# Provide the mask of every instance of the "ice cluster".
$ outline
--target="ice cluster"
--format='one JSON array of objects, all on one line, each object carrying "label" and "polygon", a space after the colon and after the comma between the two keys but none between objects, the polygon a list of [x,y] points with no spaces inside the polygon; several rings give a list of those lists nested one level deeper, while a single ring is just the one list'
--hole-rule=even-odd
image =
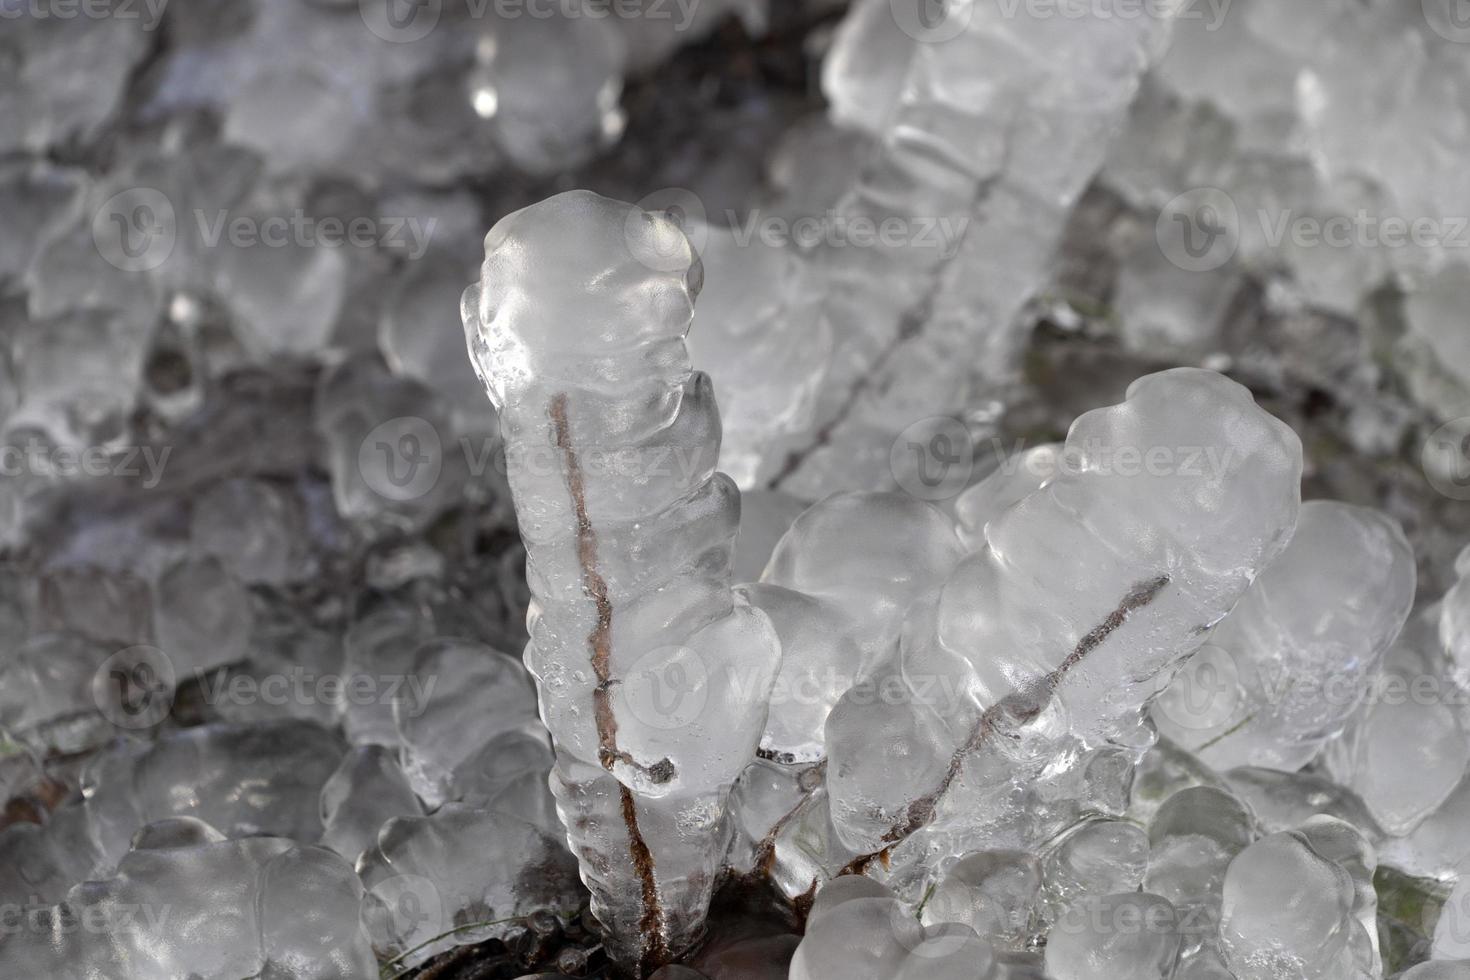
[{"label": "ice cluster", "polygon": [[698,980],[1470,980],[1470,266],[1465,262],[1470,30],[1455,0],[1118,0],[425,0],[0,0],[0,977],[76,980],[368,980],[625,977]]}]

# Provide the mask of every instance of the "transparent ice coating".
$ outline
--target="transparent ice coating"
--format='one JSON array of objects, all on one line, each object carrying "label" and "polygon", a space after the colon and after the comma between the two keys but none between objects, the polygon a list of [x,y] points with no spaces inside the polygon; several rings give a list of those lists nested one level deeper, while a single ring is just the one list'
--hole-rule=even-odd
[{"label": "transparent ice coating", "polygon": [[898,492],[842,492],[829,496],[801,513],[778,543],[761,578],[763,584],[776,585],[829,601],[858,626],[854,633],[871,656],[886,654],[897,637],[904,613],[914,601],[936,590],[964,552],[950,520],[931,504]]},{"label": "transparent ice coating", "polygon": [[382,958],[403,956],[403,965],[411,967],[455,946],[508,937],[525,927],[514,920],[545,909],[569,917],[579,904],[574,861],[562,842],[531,824],[503,813],[451,802],[430,816],[394,818],[381,828],[375,845],[362,855],[356,865],[367,895],[362,906],[362,926]]},{"label": "transparent ice coating", "polygon": [[1417,577],[1414,553],[1397,522],[1379,511],[1331,501],[1304,503],[1297,529],[1285,551],[1264,572],[1230,615],[1215,630],[1197,660],[1185,666],[1152,709],[1159,731],[1220,770],[1246,765],[1286,770],[1300,769],[1343,729],[1373,685],[1387,649],[1399,635],[1413,604]]},{"label": "transparent ice coating", "polygon": [[967,925],[998,950],[1022,950],[1029,936],[1042,882],[1042,870],[1038,859],[1030,853],[1019,851],[981,851],[966,856],[950,867],[923,905],[920,918],[925,925],[950,922]]},{"label": "transparent ice coating", "polygon": [[[935,16],[874,0],[852,6],[825,61],[823,83],[836,120],[867,133],[851,182],[838,194],[827,237],[810,256],[828,282],[823,311],[838,342],[817,403],[813,430],[795,444],[779,487],[811,498],[841,487],[878,487],[914,476],[910,472],[889,473],[889,447],[910,423],[976,403],[1014,367],[1018,315],[1044,279],[1070,209],[1098,168],[1160,40],[1168,32],[1173,8],[1157,5],[1141,17],[1062,16],[994,3],[951,3]],[[904,229],[899,238],[860,248],[846,233],[861,222]],[[788,202],[795,214],[815,215],[833,206],[827,199]],[[827,155],[812,155],[807,167],[830,166]],[[790,187],[813,186],[799,175],[785,176]]]},{"label": "transparent ice coating", "polygon": [[176,817],[194,817],[230,837],[271,834],[306,842],[318,841],[323,831],[319,797],[346,750],[339,736],[317,725],[293,720],[252,725],[208,725],[168,734],[152,743],[120,742],[90,760],[81,780],[90,833],[97,842],[104,868],[122,857],[135,832],[149,822]]},{"label": "transparent ice coating", "polygon": [[1461,688],[1470,690],[1470,548],[1466,548],[1458,557],[1456,569],[1460,577],[1441,602],[1438,624],[1438,638],[1449,661],[1449,668],[1454,678]]},{"label": "transparent ice coating", "polygon": [[226,841],[204,823],[189,821],[167,825],[155,824],[141,833],[112,876],[77,885],[60,905],[35,910],[25,929],[9,930],[0,941],[0,967],[12,976],[85,978],[222,977],[270,976],[290,980],[357,980],[377,974],[377,961],[358,923],[364,892],[360,881],[347,861],[329,851],[278,838]]},{"label": "transparent ice coating", "polygon": [[1182,941],[1177,912],[1166,899],[1145,893],[1127,893],[1083,898],[1056,923],[1049,934],[1045,954],[1046,971],[1055,980],[1111,980],[1120,976],[1138,980],[1172,980]]},{"label": "transparent ice coating", "polygon": [[1303,831],[1273,834],[1250,845],[1231,862],[1224,879],[1221,933],[1224,956],[1238,980],[1279,980],[1283,975],[1306,980],[1365,980],[1375,975],[1372,971],[1376,954],[1369,936],[1358,918],[1358,889],[1351,870],[1321,850],[1322,845],[1306,827]]},{"label": "transparent ice coating", "polygon": [[552,788],[615,959],[632,968],[649,968],[695,940],[731,833],[725,807],[731,784],[755,754],[781,652],[770,619],[733,595],[728,573],[740,506],[733,482],[716,472],[720,423],[707,376],[691,370],[684,340],[703,273],[696,252],[670,218],[577,190],[504,217],[488,234],[481,283],[467,290],[462,308],[471,358],[498,412],[532,593],[526,663],[539,684],[541,714],[558,750]]},{"label": "transparent ice coating", "polygon": [[1420,652],[1421,642],[1433,636],[1412,627],[1388,655],[1387,662],[1368,699],[1345,732],[1327,746],[1322,758],[1324,770],[1342,785],[1357,792],[1377,822],[1390,834],[1402,838],[1446,802],[1470,764],[1470,744],[1458,709],[1459,691],[1443,672],[1431,646],[1429,655]]},{"label": "transparent ice coating", "polygon": [[320,802],[323,826],[321,843],[353,863],[369,847],[375,845],[379,830],[390,819],[407,816],[422,816],[423,808],[392,753],[381,745],[368,745],[353,748],[344,756],[338,768],[322,787]]},{"label": "transparent ice coating", "polygon": [[[1470,191],[1457,160],[1470,138],[1461,107],[1470,88],[1463,52],[1463,28],[1450,2],[1428,0],[1420,6],[1386,3],[1295,4],[1287,0],[1241,0],[1211,13],[1200,8],[1178,18],[1172,46],[1153,72],[1104,171],[1106,180],[1136,203],[1155,208],[1186,192],[1182,217],[1194,212],[1199,189],[1216,188],[1229,197],[1224,226],[1238,233],[1239,262],[1263,271],[1286,270],[1300,296],[1321,307],[1350,314],[1391,275],[1410,290],[1411,320],[1449,325],[1448,291],[1435,284],[1435,271],[1463,265],[1459,238],[1439,223]],[[1228,270],[1155,280],[1159,290],[1148,310],[1167,314],[1173,329],[1189,329],[1179,312],[1211,288],[1207,281],[1228,279]],[[1413,386],[1433,386],[1448,373],[1421,354],[1407,372]],[[1433,344],[1463,347],[1454,327],[1430,327]],[[1416,295],[1421,287],[1439,295],[1423,301]],[[1304,235],[1290,229],[1300,220],[1308,222]],[[1422,231],[1411,238],[1406,231],[1417,221]],[[1392,222],[1401,222],[1405,232],[1396,238]]]},{"label": "transparent ice coating", "polygon": [[732,228],[710,226],[691,218],[685,231],[700,244],[705,279],[688,345],[692,360],[710,367],[721,412],[723,432],[720,465],[743,490],[766,483],[780,461],[773,449],[789,434],[809,426],[814,401],[832,348],[831,329],[821,317],[820,299],[809,268],[789,242],[768,240],[757,225]]},{"label": "transparent ice coating", "polygon": [[[898,666],[913,696],[883,705],[883,723],[864,723],[840,701],[828,721],[833,817],[845,842],[863,853],[882,851],[915,834],[891,855],[896,866],[923,865],[928,847],[957,852],[1007,840],[1033,847],[1031,835],[1044,834],[1045,803],[1020,798],[1044,771],[1085,773],[1086,749],[1138,738],[1139,715],[1165,672],[1194,650],[1283,547],[1298,519],[1301,445],[1289,428],[1257,407],[1244,387],[1210,371],[1179,369],[1141,378],[1129,388],[1127,402],[1083,415],[1073,426],[1066,445],[1078,462],[986,526],[987,547],[960,562],[934,597],[911,608],[899,649]],[[932,776],[927,792],[901,801],[891,769],[876,761],[897,754],[909,757],[903,778],[919,770]],[[1017,737],[998,741],[998,730]]]},{"label": "transparent ice coating", "polygon": [[488,741],[507,731],[539,729],[534,713],[535,698],[531,679],[518,660],[485,645],[462,640],[436,639],[421,646],[414,655],[410,676],[419,680],[394,703],[394,716],[400,744],[400,760],[414,790],[431,810],[454,797],[455,770]]},{"label": "transparent ice coating", "polygon": [[953,502],[958,534],[969,550],[977,550],[985,546],[985,530],[988,523],[1053,478],[1064,464],[1062,444],[1044,444],[1002,458],[996,470],[977,483],[965,489]]},{"label": "transparent ice coating", "polygon": [[627,45],[614,18],[585,16],[578,12],[570,15],[495,18],[479,38],[469,84],[473,109],[490,124],[500,150],[517,168],[539,175],[554,174],[582,163],[621,136],[625,120],[619,105]]},{"label": "transparent ice coating", "polygon": [[864,878],[840,878],[819,895],[809,915],[805,934],[791,962],[789,980],[922,980],[999,980],[1002,976],[992,947],[967,926],[957,923],[924,925],[882,885]]}]

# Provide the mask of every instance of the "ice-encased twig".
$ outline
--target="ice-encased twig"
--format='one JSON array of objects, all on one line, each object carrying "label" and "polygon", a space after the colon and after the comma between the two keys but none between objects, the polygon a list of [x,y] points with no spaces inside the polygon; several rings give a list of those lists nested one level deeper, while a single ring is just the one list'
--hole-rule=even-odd
[{"label": "ice-encased twig", "polygon": [[[869,151],[837,205],[839,223],[898,224],[909,232],[899,245],[817,248],[813,258],[828,283],[823,312],[839,341],[817,402],[814,428],[797,445],[776,480],[781,488],[812,499],[832,490],[884,485],[894,437],[915,420],[976,404],[1012,373],[1018,352],[1016,320],[1044,280],[1071,209],[1097,171],[1149,64],[1161,49],[1172,26],[1173,5],[1159,5],[1143,16],[1049,16],[985,0],[951,0],[938,24],[926,24],[881,0],[865,0],[851,8],[823,68],[832,119],[869,137]],[[806,166],[831,166],[825,157]],[[810,201],[787,204],[798,212]]]},{"label": "ice-encased twig", "polygon": [[[1245,388],[1213,372],[1181,368],[1137,380],[1124,403],[1086,414],[1073,423],[1059,475],[986,525],[985,547],[961,562],[936,594],[910,608],[893,670],[916,694],[875,722],[874,711],[841,700],[827,721],[831,815],[842,842],[862,856],[854,871],[882,852],[903,889],[911,889],[938,853],[954,855],[982,847],[1035,846],[1046,836],[1048,819],[1069,820],[1026,796],[1039,781],[1079,769],[1092,751],[1135,743],[1141,713],[1163,676],[1196,649],[1291,537],[1300,507],[1301,444],[1289,428],[1256,406]],[[937,707],[919,693],[936,678],[961,697]],[[897,781],[883,759],[904,756],[910,775]]]},{"label": "ice-encased twig", "polygon": [[774,630],[764,614],[735,599],[729,580],[731,545],[738,522],[739,491],[714,468],[719,453],[719,420],[708,377],[691,370],[684,340],[703,273],[697,254],[672,220],[587,192],[570,192],[509,215],[488,234],[482,282],[466,292],[463,310],[471,358],[498,411],[533,596],[526,661],[538,682],[542,716],[557,743],[553,790],[614,959],[625,969],[645,971],[696,941],[730,834],[725,805],[734,779],[755,754],[780,653]]}]

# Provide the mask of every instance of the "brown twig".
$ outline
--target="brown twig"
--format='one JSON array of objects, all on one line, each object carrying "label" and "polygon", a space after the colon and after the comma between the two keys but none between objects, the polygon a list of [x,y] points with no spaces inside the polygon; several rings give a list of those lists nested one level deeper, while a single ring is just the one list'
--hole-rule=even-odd
[{"label": "brown twig", "polygon": [[886,863],[890,848],[926,826],[933,818],[941,801],[960,774],[967,759],[987,742],[992,734],[1032,720],[1045,708],[1064,677],[1124,624],[1132,613],[1150,604],[1170,581],[1170,576],[1164,574],[1137,585],[1128,592],[1115,610],[1078,642],[1075,648],[1059,666],[1030,687],[1014,692],[993,705],[981,715],[965,743],[956,750],[938,787],[932,792],[909,804],[902,821],[889,830],[881,840],[889,847],[856,858],[840,871],[838,875],[863,874],[875,859]]},{"label": "brown twig", "polygon": [[[588,514],[584,481],[578,453],[572,442],[567,411],[567,394],[558,392],[550,401],[549,414],[553,424],[555,444],[563,454],[568,488],[575,513],[577,552],[584,588],[596,606],[596,622],[587,639],[591,655],[591,665],[598,683],[593,693],[595,721],[599,740],[599,762],[610,773],[618,761],[635,767],[657,782],[666,782],[674,776],[674,765],[667,759],[646,767],[618,747],[618,726],[612,703],[611,644],[613,609],[605,580],[598,569],[597,537]],[[641,924],[645,942],[640,970],[645,972],[669,960],[667,936],[655,874],[654,859],[640,828],[635,799],[630,789],[619,782],[620,808],[629,839],[629,852],[640,883],[643,914]]]}]

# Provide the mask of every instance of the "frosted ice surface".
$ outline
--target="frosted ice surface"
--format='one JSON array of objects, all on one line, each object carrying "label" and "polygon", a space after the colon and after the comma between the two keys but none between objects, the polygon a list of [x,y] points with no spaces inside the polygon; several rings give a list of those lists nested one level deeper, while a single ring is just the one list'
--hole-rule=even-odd
[{"label": "frosted ice surface", "polygon": [[1153,717],[1161,732],[1221,770],[1245,764],[1294,771],[1316,756],[1324,743],[1339,734],[1373,684],[1383,656],[1404,625],[1415,596],[1416,572],[1414,554],[1397,522],[1378,511],[1335,502],[1315,501],[1303,505],[1297,530],[1286,550],[1263,572],[1240,603],[1214,631],[1203,651],[1177,675],[1172,686],[1154,706]]},{"label": "frosted ice surface", "polygon": [[1090,896],[1073,905],[1053,927],[1049,935],[1045,953],[1046,971],[1057,980],[1111,980],[1121,977],[1139,980],[1171,980],[1182,941],[1176,911],[1165,899],[1142,892],[1102,896]]},{"label": "frosted ice surface", "polygon": [[6,56],[0,64],[0,152],[42,154],[52,146],[74,140],[89,142],[107,125],[121,105],[129,72],[145,57],[151,45],[149,31],[156,29],[165,7],[156,4],[146,15],[142,7],[131,8],[136,16],[119,16],[127,6],[119,1],[96,5],[87,16],[66,15],[59,9],[7,1],[4,14],[7,27]]}]

